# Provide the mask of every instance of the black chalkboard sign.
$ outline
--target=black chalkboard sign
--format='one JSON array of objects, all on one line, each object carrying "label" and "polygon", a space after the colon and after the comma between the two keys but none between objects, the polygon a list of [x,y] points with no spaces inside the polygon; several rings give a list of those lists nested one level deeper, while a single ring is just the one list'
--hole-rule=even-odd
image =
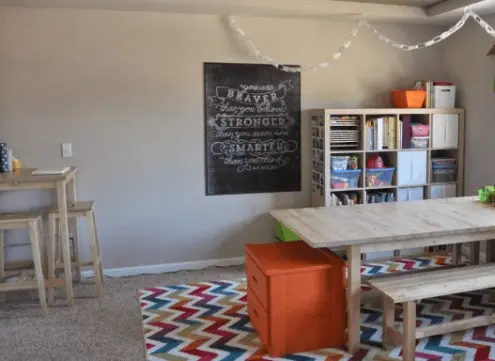
[{"label": "black chalkboard sign", "polygon": [[204,63],[205,118],[205,163],[206,195],[212,195],[295,191],[301,191],[301,154],[300,149],[301,135],[300,120],[301,116],[300,103],[300,73],[290,73],[279,70],[271,65],[257,64]]}]

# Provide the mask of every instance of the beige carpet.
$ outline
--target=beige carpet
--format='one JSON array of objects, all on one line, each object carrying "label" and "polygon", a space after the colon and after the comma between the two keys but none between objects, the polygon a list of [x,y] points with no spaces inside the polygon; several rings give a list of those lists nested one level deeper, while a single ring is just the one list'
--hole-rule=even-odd
[{"label": "beige carpet", "polygon": [[[244,267],[226,267],[224,268],[211,268],[200,271],[183,271],[175,273],[118,278],[105,278],[105,296],[99,300],[94,298],[94,286],[85,283],[76,285],[75,290],[76,302],[72,308],[65,306],[63,295],[59,295],[60,301],[54,306],[49,308],[48,318],[41,318],[34,292],[10,295],[6,306],[0,306],[0,361],[146,361],[141,327],[140,312],[137,299],[137,289],[142,288],[221,279],[231,280],[244,277]],[[25,300],[21,304],[17,298],[21,297]],[[31,295],[32,301],[28,301]]]}]

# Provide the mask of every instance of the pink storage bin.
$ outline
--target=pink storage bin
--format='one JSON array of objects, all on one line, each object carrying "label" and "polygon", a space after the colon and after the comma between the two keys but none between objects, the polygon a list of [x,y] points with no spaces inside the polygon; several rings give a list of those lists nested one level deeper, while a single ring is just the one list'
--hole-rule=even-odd
[{"label": "pink storage bin", "polygon": [[411,126],[412,132],[412,136],[415,137],[425,137],[429,136],[429,125],[419,124],[412,124]]}]

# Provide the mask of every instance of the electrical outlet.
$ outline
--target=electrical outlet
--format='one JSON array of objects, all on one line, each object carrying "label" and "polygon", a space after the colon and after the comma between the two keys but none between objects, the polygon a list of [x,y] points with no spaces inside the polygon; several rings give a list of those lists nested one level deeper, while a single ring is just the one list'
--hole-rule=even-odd
[{"label": "electrical outlet", "polygon": [[65,158],[72,157],[72,144],[70,143],[62,143],[62,157]]}]

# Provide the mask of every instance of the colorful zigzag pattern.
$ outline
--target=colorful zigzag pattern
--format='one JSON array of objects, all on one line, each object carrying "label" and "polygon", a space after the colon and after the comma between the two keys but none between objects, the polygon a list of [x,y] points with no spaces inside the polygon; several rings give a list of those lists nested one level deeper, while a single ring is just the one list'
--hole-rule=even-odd
[{"label": "colorful zigzag pattern", "polygon": [[[402,358],[400,345],[389,351],[381,350],[381,309],[379,305],[366,304],[362,306],[361,317],[361,350],[355,355],[348,354],[344,351],[335,349],[326,349],[290,355],[280,358],[271,358],[261,343],[250,323],[246,307],[246,285],[244,281],[215,281],[145,289],[139,291],[145,341],[148,361],[187,361],[191,360],[204,361],[328,361],[397,360]],[[488,326],[450,334],[421,339],[417,343],[416,360],[455,361],[488,361],[495,358],[495,326]],[[421,326],[441,323],[442,321],[487,314],[495,307],[495,303],[488,293],[471,293],[425,300],[418,304],[418,316]],[[449,263],[449,259],[444,257],[407,259],[381,264],[367,264],[363,266],[362,274],[375,274],[389,272],[397,272],[426,267],[434,267]],[[397,319],[401,320],[401,310],[397,308]]]}]

